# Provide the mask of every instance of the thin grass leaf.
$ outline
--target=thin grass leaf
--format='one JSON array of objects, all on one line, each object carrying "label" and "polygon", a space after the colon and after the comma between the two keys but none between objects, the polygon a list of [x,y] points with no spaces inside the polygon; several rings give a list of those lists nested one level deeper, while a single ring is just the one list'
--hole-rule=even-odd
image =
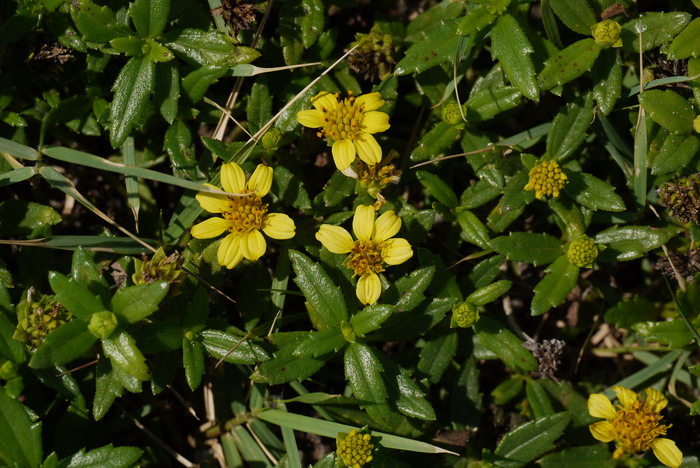
[{"label": "thin grass leaf", "polygon": [[[693,76],[674,76],[656,79],[644,84],[644,88],[645,90],[656,87],[665,85],[670,84],[693,81],[700,78],[700,75]],[[631,97],[636,95],[640,93],[640,86],[636,85],[630,89],[627,97]]]},{"label": "thin grass leaf", "polygon": [[658,374],[668,371],[672,366],[672,362],[678,358],[682,352],[681,350],[675,350],[668,353],[660,359],[637,372],[621,380],[600,393],[611,399],[616,397],[612,387],[619,386],[634,389]]},{"label": "thin grass leaf", "polygon": [[[45,238],[26,240],[0,240],[0,244],[10,244],[34,247],[69,250],[74,250],[81,248],[88,250],[106,252],[127,255],[139,255],[150,251],[132,239],[124,237],[87,236],[67,235],[65,236],[56,236]],[[157,241],[150,239],[141,239],[150,244],[155,244]]]},{"label": "thin grass leaf", "polygon": [[0,187],[2,187],[26,180],[32,177],[36,172],[35,167],[31,166],[32,167],[24,167],[16,169],[11,170],[1,175],[0,176]]},{"label": "thin grass leaf", "polygon": [[[140,206],[140,198],[138,190],[138,181],[136,177],[129,175],[125,176],[125,183],[127,194],[127,198],[128,204],[132,211],[137,233],[139,230],[139,223],[138,222]],[[122,146],[122,151],[125,164],[129,166],[136,166],[135,150],[133,137],[129,135]]]},{"label": "thin grass leaf", "polygon": [[[290,468],[302,468],[301,460],[300,460],[298,448],[294,434],[294,430],[288,427],[280,427],[281,430],[288,458],[287,459]],[[282,402],[277,407],[286,412],[286,407]]]},{"label": "thin grass leaf", "polygon": [[29,147],[10,140],[4,138],[0,138],[0,152],[4,152],[9,154],[17,158],[34,161],[38,159],[39,153],[34,149]]},{"label": "thin grass leaf", "polygon": [[640,105],[638,124],[635,131],[634,148],[634,162],[633,189],[637,206],[642,208],[645,204],[647,191],[647,163],[648,143],[646,119],[644,110]]}]

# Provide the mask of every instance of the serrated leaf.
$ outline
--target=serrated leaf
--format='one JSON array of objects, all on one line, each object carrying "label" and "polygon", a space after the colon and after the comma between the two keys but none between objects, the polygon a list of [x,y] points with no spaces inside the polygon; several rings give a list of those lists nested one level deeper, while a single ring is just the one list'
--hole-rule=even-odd
[{"label": "serrated leaf", "polygon": [[155,38],[164,30],[170,9],[170,0],[137,0],[129,6],[129,14],[138,33],[143,37]]},{"label": "serrated leaf", "polygon": [[369,336],[372,341],[406,341],[414,339],[420,336],[440,323],[456,301],[456,298],[434,298],[431,302],[424,301],[419,305],[406,312],[402,312],[397,308],[396,312],[389,318],[380,330]]},{"label": "serrated leaf", "polygon": [[235,364],[246,364],[250,365],[268,360],[269,357],[266,351],[256,344],[252,343],[248,340],[241,342],[242,338],[226,332],[217,330],[203,330],[200,334],[202,343],[209,354],[217,359],[221,359],[227,356],[223,361]]},{"label": "serrated leaf", "polygon": [[161,63],[156,66],[154,97],[155,102],[159,107],[160,113],[167,122],[172,125],[177,115],[178,107],[178,103],[180,96],[180,80],[178,67],[168,63]]},{"label": "serrated leaf", "polygon": [[516,107],[522,102],[522,93],[516,88],[509,86],[494,86],[479,91],[470,97],[466,103],[467,109],[467,118],[471,121],[475,122],[488,120],[501,113]]},{"label": "serrated leaf", "polygon": [[250,127],[249,132],[256,132],[269,120],[272,115],[272,97],[270,93],[269,88],[264,82],[255,82],[252,86],[249,94],[246,108],[247,118]]},{"label": "serrated leaf", "polygon": [[145,57],[132,57],[122,69],[113,85],[114,96],[110,109],[110,121],[112,125],[110,135],[110,139],[113,149],[121,146],[141,118],[149,99],[154,89],[155,82],[154,77],[156,65]]},{"label": "serrated leaf", "polygon": [[69,457],[61,461],[60,468],[127,468],[135,465],[143,453],[140,448],[127,446],[115,447],[109,444],[86,452],[82,449]]},{"label": "serrated leaf", "polygon": [[498,196],[503,190],[502,186],[492,184],[491,182],[485,179],[481,179],[473,185],[464,190],[460,198],[460,207],[466,209],[473,209],[482,206]]},{"label": "serrated leaf", "polygon": [[109,298],[109,288],[107,282],[102,274],[102,268],[94,261],[95,252],[86,250],[79,246],[73,253],[71,264],[71,275],[72,279],[91,291],[98,292],[99,296],[102,300]]},{"label": "serrated leaf", "polygon": [[678,60],[691,57],[698,57],[700,54],[700,18],[695,18],[674,39],[669,48],[668,53],[668,58],[671,60]]},{"label": "serrated leaf", "polygon": [[493,353],[507,365],[512,370],[529,372],[538,369],[538,362],[529,351],[522,346],[523,342],[517,337],[501,323],[487,317],[482,316],[474,326],[476,337],[481,345]]},{"label": "serrated leaf", "polygon": [[700,149],[700,139],[696,135],[680,134],[672,134],[668,135],[659,151],[653,160],[651,167],[652,174],[660,175],[678,171],[681,172],[692,160],[697,154]]},{"label": "serrated leaf", "polygon": [[457,220],[462,230],[462,238],[467,241],[485,249],[489,249],[489,243],[490,239],[488,230],[478,217],[468,210],[460,210],[457,216]]},{"label": "serrated leaf", "polygon": [[586,138],[591,124],[593,120],[593,98],[591,93],[588,93],[582,103],[578,102],[571,102],[554,118],[552,126],[547,136],[547,152],[552,159],[561,161],[572,155],[573,153]]},{"label": "serrated leaf", "polygon": [[595,14],[589,2],[586,0],[581,1],[577,0],[550,0],[549,3],[552,9],[559,19],[570,29],[584,35],[591,35],[591,27],[597,22]]},{"label": "serrated leaf", "polygon": [[502,236],[491,240],[490,244],[493,249],[498,252],[505,255],[509,260],[527,263],[531,263],[536,266],[553,262],[562,254],[561,242],[557,239],[550,235],[542,233],[534,234],[536,233],[513,232],[506,236]]},{"label": "serrated leaf", "polygon": [[424,171],[416,171],[416,176],[420,182],[428,191],[430,195],[449,208],[452,209],[456,208],[458,204],[458,200],[456,195],[446,182],[445,182],[437,175]]},{"label": "serrated leaf", "polygon": [[395,307],[391,305],[379,304],[373,304],[364,308],[359,312],[350,318],[350,324],[355,334],[360,337],[363,337],[367,334],[378,329],[391,315],[394,311]]},{"label": "serrated leaf", "polygon": [[338,328],[309,332],[306,338],[300,341],[294,351],[294,355],[302,358],[311,357],[318,357],[333,352],[337,352],[347,343],[346,339]]},{"label": "serrated leaf", "polygon": [[386,387],[382,378],[382,373],[383,369],[379,361],[372,351],[367,345],[360,343],[350,343],[345,350],[344,361],[345,374],[347,379],[360,406],[366,408],[368,412],[372,415],[371,408],[376,405],[382,405],[388,396]]},{"label": "serrated leaf", "polygon": [[692,107],[683,97],[671,90],[662,91],[658,90],[650,90],[639,94],[638,98],[640,104],[654,121],[671,132],[682,133],[690,133],[693,129],[693,120],[695,117],[695,113]]},{"label": "serrated leaf", "polygon": [[498,457],[496,465],[507,468],[518,468],[532,461],[545,452],[554,448],[553,442],[562,435],[571,418],[568,411],[547,416],[537,420],[528,422],[505,435],[498,445],[494,453]]},{"label": "serrated leaf", "polygon": [[529,171],[525,169],[519,171],[509,179],[504,189],[502,190],[503,196],[499,202],[498,206],[505,211],[517,210],[522,208],[535,200],[535,192],[531,190],[524,190],[525,185],[529,182]]},{"label": "serrated leaf", "polygon": [[563,302],[570,291],[575,287],[578,277],[580,268],[569,261],[566,255],[562,255],[548,267],[548,274],[534,287],[534,296],[531,306],[531,312],[534,316],[539,315],[559,305]]},{"label": "serrated leaf", "polygon": [[638,31],[642,31],[642,51],[646,52],[654,48],[664,45],[673,39],[688,23],[691,17],[688,13],[675,11],[673,12],[648,12],[644,13],[639,17],[626,22],[621,25],[621,30],[620,37],[623,42],[622,49],[628,52],[640,53],[639,36]]},{"label": "serrated leaf", "polygon": [[631,327],[647,341],[652,342],[657,342],[675,348],[681,348],[691,343],[694,337],[693,334],[684,321],[680,319],[671,321],[659,322],[639,322]]},{"label": "serrated leaf", "polygon": [[191,390],[196,390],[201,383],[205,368],[203,347],[202,343],[196,340],[191,340],[186,337],[183,337],[182,347],[183,353],[183,364],[187,383]]},{"label": "serrated leaf", "polygon": [[597,44],[593,38],[587,38],[574,43],[557,53],[546,61],[544,68],[538,76],[538,81],[542,90],[549,90],[557,86],[560,86],[577,78],[587,71],[591,69],[602,48]]},{"label": "serrated leaf", "polygon": [[113,369],[110,361],[106,359],[102,359],[97,363],[96,372],[96,389],[93,402],[93,416],[97,422],[105,416],[115,399],[123,394],[123,387],[118,376]]},{"label": "serrated leaf", "polygon": [[73,315],[83,320],[88,321],[93,313],[105,310],[105,306],[99,298],[75,280],[70,279],[58,272],[49,272],[49,282],[56,295],[56,300],[64,306]]},{"label": "serrated leaf", "polygon": [[397,311],[403,312],[411,310],[419,304],[424,298],[424,293],[430,284],[435,273],[435,267],[429,266],[420,268],[403,277],[396,281],[392,287],[385,292],[384,299],[388,302],[395,304]]},{"label": "serrated leaf", "polygon": [[206,31],[186,28],[168,34],[168,41],[164,45],[181,57],[193,65],[230,67],[251,62],[260,56],[260,53],[250,48],[232,44],[220,33],[216,31]]},{"label": "serrated leaf", "polygon": [[594,85],[592,93],[600,112],[604,115],[608,115],[612,110],[616,102],[621,97],[622,75],[622,60],[618,51],[611,49],[606,49],[601,51],[600,55],[593,65],[591,72]]},{"label": "serrated leaf", "polygon": [[52,232],[51,227],[61,222],[62,218],[54,209],[46,205],[23,200],[7,199],[0,203],[0,232],[4,237],[11,236],[20,236],[28,239],[32,239],[50,236]]},{"label": "serrated leaf", "polygon": [[305,48],[311,47],[323,30],[324,22],[324,3],[320,0],[302,0],[301,5],[303,9],[303,14],[300,25],[302,42]]},{"label": "serrated leaf", "polygon": [[10,397],[4,388],[0,388],[0,460],[7,464],[6,466],[33,467],[41,465],[42,453],[41,422],[34,423],[26,410],[18,400]]},{"label": "serrated leaf", "polygon": [[531,379],[526,379],[526,395],[532,409],[534,418],[539,419],[555,413],[547,393],[538,381]]},{"label": "serrated leaf", "polygon": [[534,101],[539,101],[539,88],[536,78],[535,69],[530,55],[534,50],[523,30],[516,19],[509,14],[504,14],[498,18],[491,32],[492,48],[491,53],[501,64],[511,84],[515,87],[525,96]]},{"label": "serrated leaf", "polygon": [[609,247],[600,254],[606,258],[612,258],[621,261],[625,261],[635,259],[641,257],[648,251],[659,247],[666,242],[671,237],[671,233],[665,230],[660,230],[645,226],[628,226],[622,227],[614,226],[598,233],[594,238],[595,243],[604,244]]},{"label": "serrated leaf", "polygon": [[390,401],[394,401],[398,410],[403,414],[407,416],[433,422],[436,418],[435,412],[430,403],[425,397],[425,393],[420,388],[413,380],[409,372],[405,369],[399,366],[389,358],[383,354],[379,352],[378,357],[384,369],[383,375],[386,383]]},{"label": "serrated leaf", "polygon": [[294,380],[301,380],[306,379],[320,370],[332,355],[317,358],[311,357],[300,357],[294,354],[297,347],[308,334],[307,332],[292,332],[294,333],[277,334],[270,337],[273,341],[277,338],[276,335],[291,335],[294,339],[281,346],[281,348],[275,352],[273,358],[262,363],[251,377],[254,382],[259,382],[274,385],[288,382]]},{"label": "serrated leaf", "polygon": [[169,126],[165,133],[163,148],[168,153],[173,170],[173,174],[179,177],[186,178],[193,180],[197,179],[197,162],[194,149],[192,145],[192,135],[186,123],[181,120],[176,120],[173,124]]},{"label": "serrated leaf", "polygon": [[100,6],[96,5],[90,0],[77,0],[71,3],[70,14],[79,32],[84,36],[87,41],[98,43],[106,43],[117,37],[127,35],[130,31],[123,25],[118,22],[114,13],[111,9],[106,6]]},{"label": "serrated leaf", "polygon": [[87,323],[77,319],[73,319],[59,327],[47,336],[39,348],[34,352],[30,361],[29,366],[38,369],[65,364],[80,357],[88,351],[98,339],[87,330]]},{"label": "serrated leaf", "polygon": [[323,268],[317,263],[312,262],[309,258],[297,251],[290,250],[289,256],[296,275],[294,280],[314,310],[323,328],[339,328],[342,322],[347,321],[348,317],[347,308],[340,288],[333,283]]},{"label": "serrated leaf", "polygon": [[218,79],[225,75],[227,71],[226,67],[215,65],[203,66],[196,69],[183,78],[182,83],[182,89],[189,100],[193,103],[195,103],[202,99],[210,86],[218,81]]},{"label": "serrated leaf", "polygon": [[491,24],[497,18],[496,14],[489,12],[486,5],[481,5],[476,8],[469,10],[460,22],[456,33],[462,36],[471,35],[482,30]]},{"label": "serrated leaf", "polygon": [[449,365],[457,350],[457,335],[453,329],[446,329],[428,339],[420,353],[420,358],[417,366],[418,370],[427,375],[431,383],[435,384],[438,382]]},{"label": "serrated leaf", "polygon": [[146,363],[145,358],[138,348],[134,339],[124,330],[117,328],[110,336],[102,339],[102,347],[105,354],[110,360],[115,367],[118,367],[127,374],[132,376],[140,380],[148,380],[150,376],[150,372]]},{"label": "serrated leaf", "polygon": [[613,468],[617,465],[617,461],[613,459],[606,444],[597,444],[599,445],[588,446],[570,447],[561,451],[544,456],[539,462],[542,468],[559,468],[564,466],[568,468],[587,468],[591,467],[602,468]]},{"label": "serrated leaf", "polygon": [[413,161],[421,161],[435,158],[446,152],[454,143],[461,131],[461,128],[443,121],[440,121],[420,139],[418,146],[412,152],[409,158]]},{"label": "serrated leaf", "polygon": [[624,211],[625,207],[624,202],[620,196],[615,193],[615,188],[609,184],[589,174],[580,172],[567,172],[569,180],[563,191],[573,198],[578,203],[594,210],[617,211]]},{"label": "serrated leaf", "polygon": [[429,30],[421,31],[421,35],[420,39],[408,48],[403,59],[398,62],[395,69],[395,75],[403,75],[411,73],[418,73],[432,67],[446,62],[454,57],[460,37],[457,33],[457,21],[452,19],[447,19],[441,21]]}]

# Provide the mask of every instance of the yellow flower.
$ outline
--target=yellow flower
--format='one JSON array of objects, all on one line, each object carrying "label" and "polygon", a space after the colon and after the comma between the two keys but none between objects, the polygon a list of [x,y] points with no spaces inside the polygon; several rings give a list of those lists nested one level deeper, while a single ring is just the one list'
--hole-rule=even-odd
[{"label": "yellow flower", "polygon": [[381,282],[377,273],[384,271],[384,265],[398,265],[409,259],[413,254],[411,246],[405,238],[392,238],[399,230],[401,226],[401,219],[397,217],[393,211],[387,211],[375,219],[375,211],[372,206],[358,205],[353,220],[353,229],[357,240],[353,240],[351,234],[345,229],[341,227],[327,224],[321,225],[315,237],[331,252],[338,254],[349,254],[347,261],[347,267],[354,270],[354,275],[359,276],[356,288],[356,295],[363,304],[374,304],[378,299],[381,292]]},{"label": "yellow flower", "polygon": [[529,180],[523,189],[528,190],[535,190],[536,194],[536,198],[540,199],[546,196],[558,197],[561,190],[567,182],[568,178],[561,170],[559,164],[555,161],[542,161],[534,166],[529,172]]},{"label": "yellow flower", "polygon": [[196,197],[203,209],[211,213],[216,213],[222,216],[210,218],[192,227],[191,232],[192,236],[199,239],[205,239],[217,237],[225,232],[229,233],[223,240],[218,250],[218,263],[230,269],[234,267],[244,258],[255,261],[266,252],[266,242],[260,230],[273,239],[291,239],[295,233],[295,226],[293,220],[285,214],[277,213],[268,213],[268,205],[262,203],[261,198],[269,192],[271,186],[273,174],[272,168],[259,164],[247,182],[242,168],[234,163],[222,164],[221,173],[221,180],[224,191],[243,195],[238,196],[204,192],[198,193]]},{"label": "yellow flower", "polygon": [[331,145],[334,161],[339,170],[343,171],[351,165],[357,155],[368,164],[378,164],[382,158],[382,152],[381,148],[372,134],[386,131],[389,127],[389,117],[386,113],[376,111],[385,103],[378,92],[361,95],[356,98],[351,96],[340,101],[338,92],[334,95],[326,92],[321,92],[311,99],[315,109],[297,112],[297,120],[304,126],[311,128],[319,128],[318,136],[326,138],[327,142]]},{"label": "yellow flower", "polygon": [[680,466],[682,461],[682,454],[673,441],[662,437],[671,426],[660,424],[662,418],[660,412],[668,403],[667,399],[658,390],[651,388],[645,389],[645,398],[641,398],[638,394],[631,390],[621,386],[615,386],[613,389],[620,403],[615,408],[608,398],[601,394],[590,394],[588,402],[588,409],[591,416],[606,419],[588,426],[595,439],[604,442],[615,441],[617,448],[613,455],[617,460],[627,453],[645,452],[651,448],[660,462],[669,467],[676,468]]},{"label": "yellow flower", "polygon": [[622,41],[620,38],[621,28],[620,24],[613,20],[609,19],[594,24],[591,28],[593,38],[594,37],[596,44],[604,48],[614,47],[616,48],[622,46]]},{"label": "yellow flower", "polygon": [[371,443],[371,434],[359,434],[357,429],[353,429],[349,434],[339,433],[337,439],[337,448],[336,452],[346,467],[355,468],[359,468],[368,463],[373,459],[372,453],[375,445]]}]

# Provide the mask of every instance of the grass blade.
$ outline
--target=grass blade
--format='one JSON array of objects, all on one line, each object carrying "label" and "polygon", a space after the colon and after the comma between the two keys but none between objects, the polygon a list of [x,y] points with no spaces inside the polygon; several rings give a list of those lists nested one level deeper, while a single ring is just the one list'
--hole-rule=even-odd
[{"label": "grass blade", "polygon": [[[136,232],[139,232],[139,227],[138,219],[140,207],[140,199],[138,189],[138,181],[136,177],[129,175],[125,176],[125,183],[127,194],[127,198],[128,204],[132,211],[134,217]],[[133,137],[129,135],[122,146],[122,151],[125,164],[129,166],[136,166],[135,150]]]}]

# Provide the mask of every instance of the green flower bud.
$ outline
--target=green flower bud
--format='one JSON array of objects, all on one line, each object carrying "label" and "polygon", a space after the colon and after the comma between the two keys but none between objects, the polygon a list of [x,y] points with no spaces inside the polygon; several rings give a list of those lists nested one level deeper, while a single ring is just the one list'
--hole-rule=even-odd
[{"label": "green flower bud", "polygon": [[263,148],[269,151],[273,151],[277,150],[279,144],[282,136],[282,132],[276,127],[272,127],[262,136],[261,141]]},{"label": "green flower bud", "polygon": [[24,307],[18,304],[18,324],[12,338],[18,341],[31,343],[32,348],[37,348],[42,344],[48,334],[69,320],[72,315],[59,303],[50,295],[43,295],[38,302],[25,303]]},{"label": "green flower bud", "polygon": [[3,380],[7,381],[11,379],[16,377],[18,369],[17,365],[11,361],[7,360],[0,368],[0,380]]},{"label": "green flower bud", "polygon": [[622,40],[620,39],[621,27],[615,20],[607,19],[592,26],[591,31],[596,43],[603,48],[618,47],[622,47]]},{"label": "green flower bud", "polygon": [[[451,125],[456,125],[463,122],[462,115],[459,104],[455,101],[450,101],[443,105],[442,110],[442,119],[447,123]],[[463,104],[462,109],[466,118],[466,106]]]},{"label": "green flower bud", "polygon": [[598,250],[594,241],[586,236],[584,236],[571,242],[566,253],[568,260],[573,264],[580,267],[590,267],[598,255]]},{"label": "green flower bud", "polygon": [[372,454],[375,446],[371,443],[371,434],[361,434],[354,428],[349,434],[339,433],[337,439],[337,448],[336,452],[346,467],[359,468],[368,463],[373,459]]},{"label": "green flower bud", "polygon": [[109,337],[118,324],[116,315],[109,311],[103,311],[101,312],[93,313],[90,318],[88,329],[95,337],[102,339]]},{"label": "green flower bud", "polygon": [[465,301],[453,306],[452,311],[452,324],[462,328],[470,327],[477,323],[480,317],[479,313],[475,305],[469,302]]}]

